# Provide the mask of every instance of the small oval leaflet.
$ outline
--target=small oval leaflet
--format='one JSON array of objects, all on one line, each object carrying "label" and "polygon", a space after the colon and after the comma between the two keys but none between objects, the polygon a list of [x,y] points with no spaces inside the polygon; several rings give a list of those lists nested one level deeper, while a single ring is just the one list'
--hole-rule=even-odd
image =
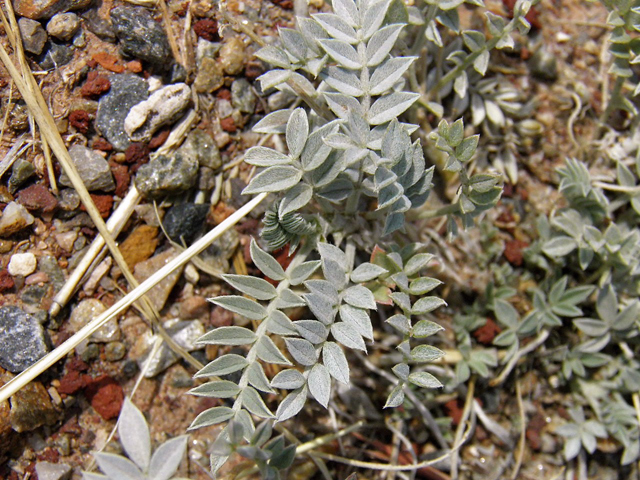
[{"label": "small oval leaflet", "polygon": [[235,354],[227,354],[215,359],[199,371],[194,376],[195,378],[226,375],[240,370],[247,366],[248,364],[247,360],[243,356]]},{"label": "small oval leaflet", "polygon": [[286,338],[285,342],[290,353],[295,360],[302,365],[307,366],[311,366],[315,364],[317,360],[317,353],[314,346],[307,340],[298,338]]},{"label": "small oval leaflet", "polygon": [[234,326],[227,326],[223,327],[219,327],[207,333],[198,339],[197,343],[201,344],[224,345],[243,345],[252,343],[256,340],[256,336],[254,332],[246,328]]},{"label": "small oval leaflet", "polygon": [[322,350],[323,362],[327,368],[331,376],[345,385],[349,385],[349,365],[345,355],[341,347],[334,342],[326,342],[324,345]]},{"label": "small oval leaflet", "polygon": [[279,388],[289,390],[293,390],[302,387],[306,382],[306,380],[302,374],[298,371],[294,369],[288,369],[280,371],[272,380],[270,385],[274,388]]},{"label": "small oval leaflet", "polygon": [[443,386],[441,382],[437,378],[430,374],[426,372],[415,372],[410,374],[408,380],[412,383],[421,387],[428,388],[439,388]]},{"label": "small oval leaflet", "polygon": [[189,393],[196,396],[202,396],[214,398],[227,398],[236,396],[240,391],[238,385],[230,381],[224,380],[217,380],[200,385],[190,390]]},{"label": "small oval leaflet", "polygon": [[265,280],[260,278],[246,275],[239,275],[223,274],[222,278],[228,283],[236,289],[258,300],[270,300],[276,297],[277,293],[275,287]]},{"label": "small oval leaflet", "polygon": [[309,373],[308,384],[310,392],[315,399],[323,406],[327,408],[330,399],[331,391],[331,379],[327,368],[321,364],[316,364]]}]

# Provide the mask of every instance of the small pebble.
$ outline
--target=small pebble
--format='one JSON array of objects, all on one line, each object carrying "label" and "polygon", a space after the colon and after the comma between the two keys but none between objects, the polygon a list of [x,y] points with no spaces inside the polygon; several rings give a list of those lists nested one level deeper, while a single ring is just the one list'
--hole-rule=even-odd
[{"label": "small pebble", "polygon": [[87,363],[94,359],[98,357],[100,353],[98,345],[92,343],[88,345],[81,355],[82,360]]},{"label": "small pebble", "polygon": [[144,197],[154,199],[186,191],[193,187],[197,180],[198,164],[196,160],[178,154],[169,157],[160,155],[147,164],[142,166],[138,171],[135,180],[136,187]]},{"label": "small pebble", "polygon": [[189,203],[181,203],[170,208],[167,212],[163,220],[163,226],[170,239],[180,244],[184,242],[188,245],[193,241],[196,236],[202,229],[209,209],[209,205]]},{"label": "small pebble", "polygon": [[[72,311],[69,321],[71,331],[76,332],[82,328],[88,323],[107,310],[104,304],[97,299],[90,298],[82,300]],[[91,341],[106,343],[120,339],[120,330],[116,319],[111,319],[99,329],[91,335]]]},{"label": "small pebble", "polygon": [[46,32],[42,26],[38,21],[27,18],[19,18],[18,24],[23,42],[24,49],[28,52],[37,55],[41,54],[47,41],[48,37]]},{"label": "small pebble", "polygon": [[46,29],[49,35],[63,41],[70,41],[76,33],[80,27],[80,21],[78,16],[74,13],[61,13],[52,17],[48,23]]},{"label": "small pebble", "polygon": [[74,57],[74,49],[68,46],[60,44],[50,41],[48,49],[44,55],[39,58],[39,65],[42,69],[49,70],[61,67],[69,63]]},{"label": "small pebble", "polygon": [[105,357],[107,361],[115,362],[121,360],[125,356],[126,352],[126,346],[121,342],[115,341],[117,342],[108,343],[105,347]]},{"label": "small pebble", "polygon": [[[115,188],[115,183],[107,160],[98,153],[88,148],[81,145],[74,145],[69,149],[69,153],[75,165],[80,177],[89,191],[94,191],[98,190],[105,191],[113,191]],[[60,177],[60,184],[67,186],[72,186],[71,181],[64,172]]]},{"label": "small pebble", "polygon": [[35,167],[30,161],[19,159],[14,162],[12,168],[12,172],[8,182],[8,188],[10,193],[13,194],[17,191],[19,187],[36,173]]},{"label": "small pebble", "polygon": [[31,382],[11,397],[11,408],[9,416],[12,428],[18,432],[25,432],[34,430],[44,425],[52,425],[58,421],[60,417],[60,413],[55,409],[47,391],[40,382]]},{"label": "small pebble", "polygon": [[68,479],[72,471],[71,467],[65,464],[49,462],[45,461],[37,462],[34,470],[36,471],[38,480],[63,480]]},{"label": "small pebble", "polygon": [[0,308],[0,366],[11,372],[18,373],[27,368],[49,352],[45,339],[43,327],[35,318],[16,306],[7,306]]},{"label": "small pebble", "polygon": [[195,129],[190,132],[178,151],[179,153],[188,158],[192,158],[197,160],[200,167],[206,167],[214,170],[222,167],[222,161],[219,149],[216,144],[211,135],[200,129]]},{"label": "small pebble", "polygon": [[528,63],[532,75],[540,79],[547,81],[554,81],[558,78],[557,57],[553,54],[543,45],[535,52]]},{"label": "small pebble", "polygon": [[[157,254],[145,261],[138,263],[134,270],[134,276],[140,282],[144,281],[173,259],[178,253],[174,248],[170,248]],[[147,295],[154,307],[160,312],[163,308],[173,288],[182,274],[183,268],[178,268],[164,278],[155,286],[150,291]]]},{"label": "small pebble", "polygon": [[64,11],[84,9],[90,5],[92,0],[14,0],[13,4],[16,14],[25,17],[36,20],[41,20],[50,18],[56,14]]},{"label": "small pebble", "polygon": [[245,45],[241,38],[237,37],[230,37],[223,45],[220,52],[220,61],[224,72],[230,75],[236,75],[240,73],[244,67],[245,53]]},{"label": "small pebble", "polygon": [[14,276],[20,275],[24,276],[28,276],[36,270],[37,264],[36,256],[32,253],[17,253],[12,256],[8,266],[8,270],[11,275]]},{"label": "small pebble", "polygon": [[34,217],[21,205],[15,202],[10,202],[4,209],[0,218],[0,236],[8,236],[18,232],[34,222]]},{"label": "small pebble", "polygon": [[202,60],[193,85],[197,93],[211,93],[218,89],[224,85],[224,73],[221,65],[213,59],[205,56]]},{"label": "small pebble", "polygon": [[48,188],[40,184],[34,184],[20,191],[15,200],[29,210],[39,211],[45,213],[53,211],[57,207],[58,203],[57,199],[51,194]]},{"label": "small pebble", "polygon": [[257,98],[249,82],[246,79],[242,78],[234,81],[231,86],[231,100],[233,107],[244,113],[254,113]]}]

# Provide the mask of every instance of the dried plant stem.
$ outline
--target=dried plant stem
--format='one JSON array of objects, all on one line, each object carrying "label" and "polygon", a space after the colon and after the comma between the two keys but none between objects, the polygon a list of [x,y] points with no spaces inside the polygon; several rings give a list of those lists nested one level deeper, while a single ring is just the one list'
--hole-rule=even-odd
[{"label": "dried plant stem", "polygon": [[[458,451],[464,442],[463,437],[464,427],[471,413],[473,404],[476,377],[472,374],[467,387],[467,393],[464,407],[461,418],[458,424],[456,431],[454,443],[457,447],[453,450],[450,458],[451,468],[451,477],[453,480],[457,480],[458,476],[458,462],[459,456]],[[471,428],[469,428],[469,433],[471,432]]]},{"label": "dried plant stem", "polygon": [[265,199],[268,194],[264,193],[257,196],[234,213],[187,249],[172,260],[102,314],[97,317],[57,348],[41,359],[29,368],[15,377],[0,389],[0,403],[7,399],[58,361],[62,359],[80,343],[107,322],[124,311],[131,305],[150,290],[165,277],[188,262],[194,256],[200,253],[225,232],[243,218]]},{"label": "dried plant stem", "polygon": [[514,368],[522,357],[533,351],[543,344],[549,336],[550,332],[547,330],[542,330],[538,335],[538,336],[535,340],[516,352],[512,358],[509,361],[499,376],[493,379],[489,383],[490,386],[497,386],[504,382]]},{"label": "dried plant stem", "polygon": [[520,381],[516,379],[515,386],[519,413],[521,420],[521,427],[518,446],[518,451],[516,457],[516,463],[511,478],[513,480],[517,479],[523,461],[525,448],[526,434],[526,418],[522,398],[522,394],[520,385]]},{"label": "dried plant stem", "polygon": [[[52,316],[57,315],[70,299],[85,274],[89,271],[92,264],[105,245],[105,241],[103,237],[99,235],[93,240],[91,245],[62,288],[55,297],[48,313]],[[140,199],[140,195],[137,189],[133,186],[114,212],[109,219],[107,223],[107,227],[114,237],[118,235],[133,212]]]}]

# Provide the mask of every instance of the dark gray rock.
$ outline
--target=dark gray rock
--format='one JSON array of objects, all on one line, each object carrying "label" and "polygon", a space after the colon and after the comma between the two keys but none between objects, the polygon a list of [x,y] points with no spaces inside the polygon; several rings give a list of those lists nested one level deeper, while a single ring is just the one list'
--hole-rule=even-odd
[{"label": "dark gray rock", "polygon": [[531,74],[539,79],[552,82],[558,78],[557,58],[543,45],[533,54],[528,63]]},{"label": "dark gray rock", "polygon": [[148,85],[143,79],[131,74],[109,75],[111,86],[110,92],[101,97],[98,107],[95,124],[97,129],[109,142],[117,150],[124,151],[131,143],[124,129],[124,121],[132,107],[148,98]]},{"label": "dark gray rock", "polygon": [[49,280],[53,285],[56,292],[63,286],[65,282],[65,278],[56,258],[51,255],[46,255],[39,258],[38,262],[38,266],[40,270],[46,273],[49,278]]},{"label": "dark gray rock", "polygon": [[144,197],[153,199],[186,191],[193,187],[197,179],[198,167],[198,162],[178,154],[171,157],[161,155],[139,169],[136,175],[135,184],[139,191]]},{"label": "dark gray rock", "polygon": [[231,88],[231,100],[233,107],[239,110],[243,113],[254,113],[257,98],[249,82],[243,78],[233,81]]},{"label": "dark gray rock", "polygon": [[195,129],[190,132],[178,151],[182,155],[196,160],[201,167],[206,167],[213,170],[220,168],[222,163],[220,152],[213,138],[207,133],[200,129]]},{"label": "dark gray rock", "polygon": [[39,57],[38,63],[41,68],[47,70],[58,68],[69,63],[74,58],[74,49],[68,46],[49,41],[46,53]]},{"label": "dark gray rock", "polygon": [[116,36],[110,22],[99,16],[97,9],[90,9],[82,14],[81,17],[83,18],[85,27],[99,38],[110,43],[116,43]]},{"label": "dark gray rock", "polygon": [[18,24],[22,39],[24,48],[26,51],[37,55],[41,54],[48,38],[47,34],[40,22],[26,18],[19,18]]},{"label": "dark gray rock", "polygon": [[12,167],[12,172],[8,182],[8,188],[10,193],[15,193],[22,184],[32,176],[35,174],[35,168],[32,163],[26,160],[22,159],[17,159],[14,163]]},{"label": "dark gray rock", "polygon": [[142,7],[120,6],[111,10],[110,15],[113,29],[120,42],[122,52],[126,55],[143,60],[163,70],[170,68],[172,64],[171,57],[171,51],[167,36],[160,24],[154,20],[148,10]]},{"label": "dark gray rock", "polygon": [[[79,175],[86,187],[90,191],[96,191],[100,190],[106,192],[115,190],[115,182],[109,165],[106,159],[97,153],[90,149],[81,145],[74,145],[69,150],[70,156],[75,165]],[[67,186],[72,186],[71,180],[64,172],[60,177],[60,184]]]},{"label": "dark gray rock", "polygon": [[167,212],[163,220],[163,226],[168,236],[175,242],[182,244],[183,240],[186,244],[190,244],[202,229],[209,209],[209,205],[189,203],[183,203],[171,207]]},{"label": "dark gray rock", "polygon": [[36,319],[15,306],[0,307],[0,366],[13,373],[21,372],[48,353],[48,348],[45,340],[43,327]]}]

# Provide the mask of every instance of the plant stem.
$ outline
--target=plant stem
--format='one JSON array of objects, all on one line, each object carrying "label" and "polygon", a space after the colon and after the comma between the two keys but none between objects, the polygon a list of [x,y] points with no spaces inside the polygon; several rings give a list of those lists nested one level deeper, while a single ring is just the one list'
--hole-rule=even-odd
[{"label": "plant stem", "polygon": [[457,213],[461,210],[457,202],[453,204],[447,205],[434,210],[429,210],[421,212],[417,215],[417,218],[422,219],[428,219],[448,215]]}]

